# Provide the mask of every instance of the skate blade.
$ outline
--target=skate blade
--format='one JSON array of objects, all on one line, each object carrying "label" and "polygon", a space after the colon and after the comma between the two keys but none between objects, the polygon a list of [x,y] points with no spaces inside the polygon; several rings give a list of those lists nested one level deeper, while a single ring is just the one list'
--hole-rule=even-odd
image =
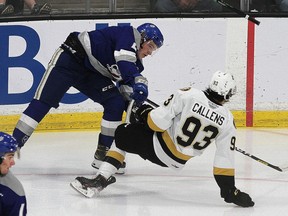
[{"label": "skate blade", "polygon": [[70,183],[70,186],[75,190],[81,194],[88,198],[92,198],[96,193],[95,190],[92,189],[88,187],[87,189],[84,189],[81,184],[78,180],[74,180],[74,181]]}]

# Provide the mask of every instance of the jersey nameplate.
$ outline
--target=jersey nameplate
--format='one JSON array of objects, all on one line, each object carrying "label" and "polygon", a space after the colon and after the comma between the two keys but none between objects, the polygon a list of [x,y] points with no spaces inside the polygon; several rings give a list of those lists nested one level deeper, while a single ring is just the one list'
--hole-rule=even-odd
[{"label": "jersey nameplate", "polygon": [[207,119],[212,121],[220,126],[222,125],[225,120],[225,117],[215,112],[203,105],[200,105],[200,104],[196,102],[192,108],[192,111],[206,118]]}]

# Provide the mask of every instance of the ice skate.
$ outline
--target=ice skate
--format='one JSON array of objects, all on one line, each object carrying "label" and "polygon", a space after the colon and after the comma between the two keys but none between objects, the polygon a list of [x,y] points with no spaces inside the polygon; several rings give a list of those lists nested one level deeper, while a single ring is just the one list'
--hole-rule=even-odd
[{"label": "ice skate", "polygon": [[9,5],[11,4],[7,5],[1,5],[0,8],[0,16],[11,15],[15,14],[14,13],[14,9],[13,5]]},{"label": "ice skate", "polygon": [[42,5],[35,4],[32,9],[31,12],[32,15],[46,14],[50,14],[52,9],[51,4],[47,3],[45,3]]},{"label": "ice skate", "polygon": [[116,182],[116,178],[113,176],[111,176],[107,179],[101,175],[98,175],[97,177],[93,179],[89,179],[84,177],[76,177],[76,179],[72,182],[70,184],[71,187],[86,197],[91,198],[95,195],[97,196],[104,188],[111,184]]}]

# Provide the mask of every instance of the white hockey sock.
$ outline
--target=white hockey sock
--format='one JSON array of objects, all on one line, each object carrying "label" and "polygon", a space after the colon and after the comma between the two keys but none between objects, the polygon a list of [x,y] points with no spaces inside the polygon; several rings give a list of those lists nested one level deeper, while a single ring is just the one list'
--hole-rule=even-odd
[{"label": "white hockey sock", "polygon": [[107,162],[103,162],[101,165],[101,166],[96,176],[100,174],[103,176],[107,179],[112,175],[116,173],[117,169],[116,167],[111,164]]}]

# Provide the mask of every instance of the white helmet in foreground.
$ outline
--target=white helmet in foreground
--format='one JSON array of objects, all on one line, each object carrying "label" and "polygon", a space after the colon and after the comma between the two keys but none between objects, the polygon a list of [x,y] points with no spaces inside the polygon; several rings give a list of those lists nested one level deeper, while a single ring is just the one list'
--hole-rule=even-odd
[{"label": "white helmet in foreground", "polygon": [[211,81],[209,85],[210,90],[211,90],[219,95],[219,96],[223,96],[223,98],[227,101],[228,101],[230,97],[234,95],[236,92],[236,83],[233,76],[229,73],[220,71],[218,71],[213,74]]}]

